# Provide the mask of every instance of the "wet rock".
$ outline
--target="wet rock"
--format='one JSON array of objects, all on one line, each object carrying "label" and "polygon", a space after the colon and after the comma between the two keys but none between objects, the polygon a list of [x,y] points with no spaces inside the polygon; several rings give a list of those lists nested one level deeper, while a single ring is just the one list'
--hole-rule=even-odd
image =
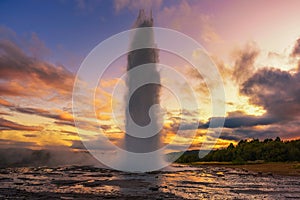
[{"label": "wet rock", "polygon": [[100,174],[90,174],[86,176],[91,177],[99,177],[97,178],[102,177],[113,177],[113,174],[102,173]]},{"label": "wet rock", "polygon": [[75,198],[71,197],[64,196],[60,197],[62,200],[73,200]]},{"label": "wet rock", "polygon": [[273,173],[269,172],[266,174],[269,176],[273,176]]},{"label": "wet rock", "polygon": [[23,174],[27,175],[31,175],[35,177],[38,176],[42,175],[41,174],[40,172],[26,172]]},{"label": "wet rock", "polygon": [[146,172],[146,174],[160,174],[162,172],[158,171],[154,171],[150,172]]},{"label": "wet rock", "polygon": [[0,182],[11,182],[14,180],[12,178],[2,177],[0,177]]},{"label": "wet rock", "polygon": [[242,169],[243,171],[247,173],[249,172],[247,169],[243,168]]},{"label": "wet rock", "polygon": [[51,184],[54,184],[58,186],[68,186],[77,184],[83,182],[79,180],[53,180],[52,179]]},{"label": "wet rock", "polygon": [[206,182],[196,181],[182,181],[180,182],[184,185],[200,185],[209,186],[213,183]]},{"label": "wet rock", "polygon": [[49,172],[48,175],[51,176],[63,176],[63,174],[62,173],[54,172]]},{"label": "wet rock", "polygon": [[223,177],[224,175],[224,173],[220,171],[221,172],[217,172],[216,175],[219,177]]},{"label": "wet rock", "polygon": [[92,181],[90,182],[85,182],[81,184],[85,187],[98,187],[102,185],[103,185],[103,181]]},{"label": "wet rock", "polygon": [[159,189],[159,187],[157,186],[156,186],[149,187],[149,190],[154,191],[158,191]]},{"label": "wet rock", "polygon": [[33,180],[33,179],[25,177],[18,177],[18,179],[25,181],[29,181]]},{"label": "wet rock", "polygon": [[4,169],[0,169],[0,174],[10,174],[9,170]]},{"label": "wet rock", "polygon": [[[127,200],[132,199],[141,200],[164,199],[168,200],[193,199],[222,199],[226,198],[233,199],[250,199],[282,199],[286,198],[293,199],[299,199],[299,190],[300,186],[299,177],[287,176],[289,177],[279,176],[273,177],[270,173],[264,172],[260,175],[256,172],[251,171],[247,174],[242,170],[229,170],[225,172],[219,168],[210,167],[206,168],[205,173],[202,171],[196,173],[192,170],[183,172],[181,171],[164,171],[159,174],[145,174],[131,173],[115,172],[105,169],[94,172],[90,172],[89,167],[80,167],[70,170],[64,170],[68,167],[53,168],[53,170],[46,169],[16,168],[6,168],[11,173],[4,175],[0,175],[0,199],[20,199],[45,200],[76,199],[85,200],[90,199],[94,200],[105,199],[114,199]],[[23,175],[28,172],[41,173],[37,178],[30,175]],[[78,173],[76,178],[67,177],[74,172],[85,172],[83,173]],[[217,177],[217,172],[223,172],[224,177]],[[158,182],[157,176],[162,179]],[[62,174],[62,176],[55,174],[57,173]],[[20,184],[24,185],[15,185],[15,183]]]},{"label": "wet rock", "polygon": [[261,172],[256,173],[261,176],[264,174]]}]

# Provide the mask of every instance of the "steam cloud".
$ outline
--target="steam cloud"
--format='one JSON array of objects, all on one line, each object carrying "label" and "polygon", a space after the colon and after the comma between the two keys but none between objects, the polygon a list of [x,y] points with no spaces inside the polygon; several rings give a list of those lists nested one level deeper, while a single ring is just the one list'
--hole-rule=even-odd
[{"label": "steam cloud", "polygon": [[[127,71],[144,64],[153,63],[153,65],[147,66],[143,68],[143,73],[138,77],[133,77],[129,72],[127,79],[128,94],[126,96],[127,100],[129,100],[129,111],[126,115],[126,132],[134,131],[131,127],[131,123],[128,119],[131,117],[133,122],[142,127],[147,125],[153,120],[157,127],[159,122],[159,117],[157,113],[155,115],[151,120],[149,116],[150,107],[154,105],[159,103],[160,85],[151,83],[142,86],[135,91],[132,91],[135,85],[141,80],[146,80],[150,82],[154,79],[156,83],[160,83],[160,76],[157,70],[155,65],[158,61],[158,50],[154,48],[146,48],[132,51],[128,55],[128,60]],[[144,153],[154,151],[158,149],[160,145],[160,138],[159,133],[153,136],[148,138],[139,138],[126,134],[125,139],[125,149],[128,151],[138,153]],[[151,15],[148,19],[143,10],[141,10],[137,19],[134,25],[134,28],[151,27],[153,26],[153,20]],[[142,35],[138,31],[133,37],[132,44],[132,47],[141,40],[145,43],[153,46],[154,40],[153,32],[149,34]],[[132,97],[128,95],[132,92]]]}]

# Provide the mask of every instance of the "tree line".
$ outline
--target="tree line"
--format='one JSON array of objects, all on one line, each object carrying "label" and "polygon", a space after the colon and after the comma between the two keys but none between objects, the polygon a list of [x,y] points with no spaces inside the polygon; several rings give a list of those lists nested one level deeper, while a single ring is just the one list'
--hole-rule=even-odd
[{"label": "tree line", "polygon": [[200,159],[198,156],[198,151],[194,151],[185,153],[180,157],[178,158],[176,162],[181,163],[187,163],[200,161],[204,161],[231,162],[235,163],[240,164],[244,163],[248,161],[258,161],[275,162],[296,161],[300,161],[300,140],[282,141],[278,136],[275,140],[271,139],[266,139],[260,142],[259,139],[245,140],[241,140],[235,147],[232,143],[226,148],[212,151],[204,157]]}]

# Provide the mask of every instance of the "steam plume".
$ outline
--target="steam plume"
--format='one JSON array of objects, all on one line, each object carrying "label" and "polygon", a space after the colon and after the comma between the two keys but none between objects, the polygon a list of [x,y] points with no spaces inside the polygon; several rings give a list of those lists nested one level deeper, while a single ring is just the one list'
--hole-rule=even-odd
[{"label": "steam plume", "polygon": [[[144,64],[153,63],[153,64],[143,68],[143,73],[138,77],[134,77],[129,73],[127,81],[128,93],[126,97],[129,102],[129,111],[126,115],[126,133],[133,131],[130,124],[129,116],[138,125],[142,127],[148,125],[152,121],[158,128],[159,124],[159,115],[156,113],[150,120],[149,113],[151,106],[159,104],[160,85],[158,84],[150,83],[142,86],[135,91],[132,91],[134,87],[140,80],[145,80],[150,82],[154,79],[156,83],[160,83],[160,76],[155,65],[158,61],[158,50],[154,48],[143,48],[145,49],[132,50],[128,55],[127,71]],[[158,149],[160,145],[160,138],[159,134],[155,134],[154,136],[146,138],[139,138],[126,134],[125,139],[125,149],[128,151],[138,153],[144,153],[154,151]],[[149,17],[146,16],[144,10],[141,10],[135,23],[133,28],[152,27],[153,25],[152,12]],[[142,35],[138,31],[132,38],[131,44],[132,46],[141,41],[146,42],[150,46],[154,46],[154,37],[153,32]],[[129,97],[130,92],[134,92]]]}]

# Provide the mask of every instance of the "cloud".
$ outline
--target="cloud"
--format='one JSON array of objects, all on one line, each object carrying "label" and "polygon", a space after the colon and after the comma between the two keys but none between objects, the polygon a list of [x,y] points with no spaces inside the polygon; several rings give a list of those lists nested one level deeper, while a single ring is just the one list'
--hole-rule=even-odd
[{"label": "cloud", "polygon": [[0,27],[0,37],[2,38],[6,38],[10,40],[15,40],[17,36],[15,32],[11,29],[7,27],[1,26]]},{"label": "cloud", "polygon": [[31,131],[39,131],[43,130],[43,127],[39,126],[28,126],[20,124],[19,124],[15,122],[10,121],[3,118],[0,118],[0,131],[7,130],[14,130]]},{"label": "cloud", "polygon": [[222,132],[219,138],[225,140],[238,141],[242,139],[245,139],[239,135],[233,134],[232,132],[222,131]]},{"label": "cloud", "polygon": [[[0,139],[0,151],[5,149],[6,151],[6,148],[10,148],[13,149],[17,148],[22,149],[20,148],[25,148],[40,147],[34,142],[17,141],[13,140],[5,139]],[[4,155],[6,154],[1,154],[3,155]],[[4,160],[0,159],[2,161]],[[1,158],[1,155],[0,156]]]},{"label": "cloud", "polygon": [[4,116],[2,115],[11,116],[11,114],[6,112],[1,112],[0,110],[0,117],[1,115]]},{"label": "cloud", "polygon": [[294,57],[299,56],[300,56],[300,37],[296,42],[296,43],[293,50],[291,55]]},{"label": "cloud", "polygon": [[[56,120],[47,120],[51,123],[63,126],[75,126],[71,112],[71,98],[73,86],[74,75],[62,66],[53,64],[40,59],[36,52],[48,51],[47,50],[43,42],[38,38],[36,34],[33,34],[30,41],[19,41],[16,34],[9,29],[4,28],[0,28],[0,94],[2,98],[0,98],[0,105],[13,112],[13,116],[19,114],[19,113],[38,116]],[[87,125],[83,127],[90,131],[99,131],[99,125],[96,126],[95,123],[91,123],[89,119],[85,119],[86,121],[79,123]],[[102,83],[102,87],[106,88],[111,86],[108,82]],[[100,110],[103,111],[103,104],[102,102]],[[86,104],[84,102],[82,107],[84,110]],[[23,48],[21,44],[25,44],[26,48]],[[17,104],[13,104],[9,102],[17,102]],[[18,122],[14,119],[12,123]],[[52,109],[54,105],[56,109]],[[111,81],[115,82],[116,80]]]},{"label": "cloud", "polygon": [[66,126],[70,126],[74,127],[75,125],[75,123],[73,122],[57,121],[53,122],[58,125]]},{"label": "cloud", "polygon": [[58,93],[60,95],[70,95],[73,86],[73,82],[74,76],[62,66],[57,66],[27,55],[17,44],[11,41],[4,39],[0,40],[0,78],[1,82],[0,87],[1,96],[38,96],[49,95],[54,93]]},{"label": "cloud", "polygon": [[[235,112],[233,113],[229,113],[227,117],[225,117],[224,125],[223,127],[226,129],[233,129],[245,127],[251,127],[269,125],[275,124],[280,121],[276,118],[271,116],[266,115],[260,116],[247,115],[243,112]],[[213,117],[215,118],[210,118],[207,122],[191,123],[188,121],[181,121],[181,125],[179,119],[172,120],[172,123],[168,124],[169,125],[164,128],[169,130],[170,131],[176,132],[179,128],[180,124],[182,130],[190,130],[194,129],[198,127],[198,129],[207,129],[212,121],[216,122],[224,120],[224,118],[218,117]],[[212,126],[209,128],[219,128],[219,126]],[[171,118],[168,119],[171,120]]]},{"label": "cloud", "polygon": [[268,126],[260,127],[255,129],[248,127],[239,128],[232,131],[231,135],[239,138],[239,140],[247,138],[256,138],[260,139],[271,138],[275,139],[278,136],[283,139],[289,139],[287,140],[293,139],[300,138],[299,134],[300,130],[299,122],[297,121],[287,121],[285,122],[279,123]]},{"label": "cloud", "polygon": [[223,130],[219,138],[226,140],[238,141],[246,139],[256,138],[260,139],[271,138],[275,138],[278,136],[282,138],[283,139],[290,139],[294,138],[294,133],[291,134],[291,132],[287,130],[283,130],[279,127],[277,125],[273,125],[271,126],[267,126],[263,127],[259,126],[259,128],[247,127],[242,127],[234,129],[227,129]]},{"label": "cloud", "polygon": [[30,94],[26,91],[24,87],[19,84],[15,82],[12,81],[10,82],[0,84],[0,94],[4,96],[23,96],[21,97],[32,95],[32,93]]},{"label": "cloud", "polygon": [[110,125],[101,125],[100,128],[106,131],[111,129],[113,127]]},{"label": "cloud", "polygon": [[[224,126],[222,127],[229,128],[233,128],[248,127],[252,127],[260,125],[269,125],[277,122],[279,121],[275,118],[268,116],[256,116],[248,115],[244,115],[242,116],[238,116],[232,117],[230,116],[225,118]],[[223,120],[223,118],[211,118],[208,122],[199,126],[199,128],[208,128],[211,121],[213,120],[217,122],[219,120]],[[217,127],[213,127],[213,126],[210,128],[219,128]]]},{"label": "cloud", "polygon": [[180,3],[173,5],[163,7],[157,14],[157,21],[159,25],[163,27],[170,28],[180,31],[194,38],[199,42],[212,43],[218,43],[222,41],[222,39],[215,29],[213,25],[212,20],[213,16],[206,14],[201,5],[194,2],[186,1],[181,1]]},{"label": "cloud", "polygon": [[241,84],[245,81],[253,74],[254,70],[255,70],[254,65],[256,59],[259,54],[259,51],[257,47],[252,43],[248,43],[244,48],[236,52],[235,52],[234,56],[236,60],[234,65],[232,77],[236,82],[236,83]]},{"label": "cloud", "polygon": [[0,99],[0,105],[7,107],[13,106],[13,104],[4,99]]},{"label": "cloud", "polygon": [[[255,116],[241,116],[241,119],[234,119],[238,117],[230,117],[225,120],[225,125],[219,138],[226,140],[239,141],[243,139],[254,138],[262,139],[269,138],[275,138],[278,136],[284,139],[292,139],[299,138],[300,125],[299,121],[295,120],[291,121],[282,121],[275,119],[271,117],[263,116],[259,117]],[[205,126],[201,128],[206,128],[208,124],[204,124]]]},{"label": "cloud", "polygon": [[[292,129],[290,124],[289,128],[284,126],[287,125],[282,122],[277,118],[270,115],[256,116],[250,115],[246,115],[244,112],[240,111],[239,112],[229,113],[225,120],[222,132],[218,138],[223,140],[238,141],[248,138],[257,138],[261,139],[268,138],[274,138],[278,136],[283,138],[290,139],[294,138],[298,131],[300,131],[298,122],[298,129],[295,125]],[[205,123],[199,123],[198,129],[206,129],[209,127],[211,120],[217,121],[223,118],[211,118]],[[189,124],[188,122],[184,122],[182,126],[182,130],[190,130],[195,129],[195,124]],[[179,122],[175,121],[170,125],[167,130],[176,132],[179,126]],[[214,128],[210,131],[220,127],[212,126],[209,128]],[[295,123],[297,122],[289,122],[289,124]],[[213,137],[213,132],[209,135]],[[203,134],[205,135],[205,133],[200,133]]]},{"label": "cloud", "polygon": [[1,105],[8,108],[11,111],[30,115],[34,115],[47,118],[54,119],[58,121],[53,122],[60,125],[66,125],[75,126],[74,124],[74,120],[72,114],[66,111],[60,110],[58,110],[50,111],[39,108],[26,107],[22,107],[14,105],[6,100],[0,99],[0,105]]},{"label": "cloud", "polygon": [[161,0],[138,0],[140,1],[134,0],[115,0],[114,2],[114,6],[115,10],[117,13],[121,11],[121,10],[128,9],[126,10],[134,11],[142,9],[157,9],[161,6],[163,1]]},{"label": "cloud", "polygon": [[291,74],[290,72],[272,68],[264,68],[259,70],[251,77],[244,83],[240,89],[240,93],[249,97],[250,103],[261,106],[266,109],[268,114],[278,118],[285,119],[292,119],[298,117],[300,112],[300,73]]},{"label": "cloud", "polygon": [[24,42],[25,43],[24,45],[32,57],[37,58],[41,58],[43,57],[51,54],[51,50],[50,49],[46,47],[45,43],[41,40],[40,39],[37,34],[33,32],[31,35],[29,40]]},{"label": "cloud", "polygon": [[63,130],[59,132],[64,133],[67,135],[74,136],[78,136],[78,133],[77,132],[67,131]]},{"label": "cloud", "polygon": [[55,115],[51,115],[48,111],[42,109],[34,108],[22,107],[12,106],[14,107],[10,107],[12,111],[15,111],[26,114],[33,114],[41,116],[50,117],[50,118],[55,117]]},{"label": "cloud", "polygon": [[[291,54],[291,57],[298,58],[300,58],[300,38],[296,41],[296,43],[293,50]],[[298,67],[297,71],[300,72],[300,59],[298,61]]]},{"label": "cloud", "polygon": [[[267,112],[262,116],[253,116],[238,112],[229,114],[225,119],[224,130],[221,136],[222,139],[237,140],[248,138],[273,138],[278,136],[289,139],[293,138],[299,134],[299,128],[295,128],[295,124],[299,124],[300,102],[300,72],[290,71],[285,71],[278,69],[269,67],[265,67],[255,71],[254,64],[259,52],[258,48],[253,44],[248,44],[245,48],[237,52],[234,56],[236,59],[232,76],[239,85],[240,87],[239,92],[249,98],[249,103],[264,108]],[[300,40],[298,40],[293,51],[292,56],[296,56],[298,55]],[[198,126],[201,128],[207,128],[210,121],[205,124]]]},{"label": "cloud", "polygon": [[30,138],[37,137],[37,135],[35,134],[23,134],[24,137]]},{"label": "cloud", "polygon": [[81,140],[74,140],[73,139],[72,144],[70,148],[74,149],[78,149],[85,150],[86,148],[83,144]]},{"label": "cloud", "polygon": [[[34,115],[58,120],[66,122],[74,122],[72,114],[69,113],[65,111],[59,110],[54,111],[50,112],[50,111],[38,108],[24,107],[17,106],[10,104],[5,107],[7,107],[12,111],[13,111],[25,114]],[[1,100],[0,103],[1,105]]]},{"label": "cloud", "polygon": [[[251,76],[241,84],[239,90],[240,94],[247,96],[251,104],[262,107],[266,110],[266,114],[263,116],[268,116],[270,119],[264,119],[260,117],[261,122],[270,122],[269,126],[265,126],[258,128],[247,127],[247,126],[234,129],[233,134],[241,138],[273,138],[279,136],[283,138],[290,139],[299,136],[300,92],[300,71],[285,71],[278,69],[269,67],[265,67],[258,70],[254,73],[248,72]],[[300,55],[300,39],[298,39],[292,52],[291,56],[296,57]],[[255,58],[256,54],[252,54],[252,58]],[[251,123],[250,119],[247,123]]]}]

